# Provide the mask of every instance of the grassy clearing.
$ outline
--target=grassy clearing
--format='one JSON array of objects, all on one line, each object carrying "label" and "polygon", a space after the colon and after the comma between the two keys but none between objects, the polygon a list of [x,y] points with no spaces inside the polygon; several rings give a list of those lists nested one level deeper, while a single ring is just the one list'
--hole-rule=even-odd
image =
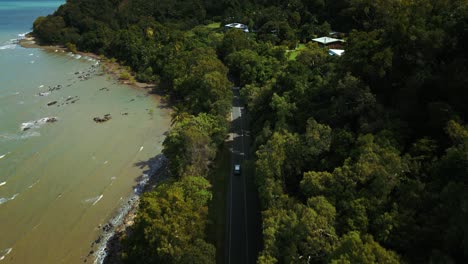
[{"label": "grassy clearing", "polygon": [[215,166],[210,176],[210,181],[212,185],[213,198],[209,206],[209,222],[207,230],[208,241],[214,244],[216,248],[216,255],[217,263],[224,263],[225,241],[226,217],[226,196],[230,170],[231,170],[231,154],[229,150],[229,145],[226,143],[217,155],[215,162]]},{"label": "grassy clearing", "polygon": [[299,44],[296,49],[291,51],[290,53],[289,51],[289,55],[288,59],[291,60],[295,60],[296,58],[299,54],[301,50],[305,49],[305,44]]},{"label": "grassy clearing", "polygon": [[[195,28],[200,28],[215,32],[217,32],[220,27],[221,27],[221,23],[219,22],[215,22],[217,23],[213,23],[206,25],[200,25]],[[194,37],[195,35],[194,31],[192,30],[188,30],[190,31],[187,31],[183,34],[187,37]]]},{"label": "grassy clearing", "polygon": [[210,29],[216,29],[220,28],[221,24],[220,22],[214,22],[216,23],[212,23],[205,26],[206,27]]}]

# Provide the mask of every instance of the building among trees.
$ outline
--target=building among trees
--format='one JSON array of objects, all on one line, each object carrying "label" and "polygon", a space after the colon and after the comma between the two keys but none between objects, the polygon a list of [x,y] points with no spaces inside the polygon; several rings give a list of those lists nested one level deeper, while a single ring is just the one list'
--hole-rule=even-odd
[{"label": "building among trees", "polygon": [[318,43],[322,47],[327,47],[333,49],[339,49],[343,47],[344,40],[340,39],[333,38],[329,37],[319,37],[321,38],[316,38],[311,40]]},{"label": "building among trees", "polygon": [[223,27],[225,27],[225,29],[230,29],[232,28],[237,29],[241,29],[243,32],[248,33],[249,31],[248,26],[244,24],[238,23],[229,23],[231,24],[227,24]]}]

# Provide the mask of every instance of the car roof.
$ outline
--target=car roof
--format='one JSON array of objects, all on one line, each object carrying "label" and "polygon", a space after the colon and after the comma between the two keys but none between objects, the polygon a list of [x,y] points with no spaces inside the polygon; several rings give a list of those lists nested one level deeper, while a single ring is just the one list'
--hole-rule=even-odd
[{"label": "car roof", "polygon": [[234,167],[236,168],[234,169],[240,169],[240,165],[238,164],[237,163]]}]

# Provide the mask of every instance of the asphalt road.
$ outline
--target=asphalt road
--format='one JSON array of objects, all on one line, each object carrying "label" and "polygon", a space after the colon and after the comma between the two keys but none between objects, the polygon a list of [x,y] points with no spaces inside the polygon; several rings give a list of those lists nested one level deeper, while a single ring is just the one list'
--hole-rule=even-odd
[{"label": "asphalt road", "polygon": [[[227,214],[226,237],[227,242],[225,263],[230,264],[244,264],[255,263],[260,249],[261,242],[260,219],[260,213],[258,197],[254,182],[252,170],[246,170],[246,164],[250,157],[250,135],[248,127],[248,118],[245,109],[241,103],[239,93],[239,89],[235,87],[232,91],[234,96],[233,101],[231,123],[230,143],[232,156],[231,161],[231,171],[229,172],[230,178],[228,182]],[[241,164],[241,174],[235,176],[233,172],[234,164]]]}]

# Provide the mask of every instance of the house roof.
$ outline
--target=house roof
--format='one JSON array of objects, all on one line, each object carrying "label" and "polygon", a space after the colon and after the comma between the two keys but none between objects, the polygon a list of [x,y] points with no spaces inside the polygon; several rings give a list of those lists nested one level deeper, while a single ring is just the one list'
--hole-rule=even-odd
[{"label": "house roof", "polygon": [[322,44],[326,44],[338,42],[344,42],[344,40],[334,38],[326,37],[322,37],[318,38],[312,39],[313,41],[318,42]]},{"label": "house roof", "polygon": [[226,24],[225,27],[228,27],[242,29],[247,28],[247,26],[243,24],[239,23],[232,23],[230,24]]},{"label": "house roof", "polygon": [[329,49],[329,51],[328,51],[330,55],[342,56],[342,55],[345,51],[346,50],[338,49]]},{"label": "house roof", "polygon": [[245,32],[249,32],[248,26],[244,24],[238,23],[233,23],[229,24],[226,24],[225,27],[230,28],[241,29]]}]

